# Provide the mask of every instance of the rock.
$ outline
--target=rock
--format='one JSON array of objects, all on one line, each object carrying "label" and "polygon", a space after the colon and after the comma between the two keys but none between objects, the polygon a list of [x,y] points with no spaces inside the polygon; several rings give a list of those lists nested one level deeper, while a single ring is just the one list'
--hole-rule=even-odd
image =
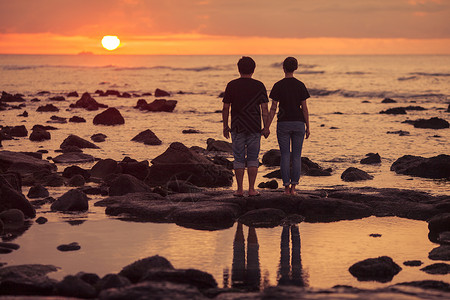
[{"label": "rock", "polygon": [[64,252],[71,251],[76,251],[82,248],[81,247],[77,242],[73,242],[69,244],[64,244],[57,246],[57,250]]},{"label": "rock", "polygon": [[37,223],[42,225],[43,224],[47,223],[48,221],[48,219],[44,217],[39,217],[34,221]]},{"label": "rock", "polygon": [[33,130],[29,137],[30,140],[33,141],[40,141],[49,140],[51,139],[51,135],[47,130],[43,129],[35,129],[37,130]]},{"label": "rock", "polygon": [[398,134],[400,136],[407,136],[411,134],[407,131],[397,130],[399,131],[388,131],[387,134]]},{"label": "rock", "polygon": [[64,153],[52,159],[55,163],[77,163],[92,162],[95,160],[93,156],[88,154],[75,152],[71,152],[67,153]]},{"label": "rock", "polygon": [[449,231],[450,227],[450,213],[445,213],[437,215],[436,215],[431,218],[428,222],[428,229],[433,232],[438,233]]},{"label": "rock", "polygon": [[127,161],[127,156],[123,161],[118,164],[118,166],[122,169],[122,173],[131,175],[139,179],[140,180],[144,180],[147,178],[149,171],[149,165],[148,161],[146,161],[138,162],[133,160]]},{"label": "rock", "polygon": [[83,108],[89,110],[97,110],[100,108],[106,108],[109,106],[102,104],[98,103],[93,97],[91,97],[89,93],[85,92],[81,97],[75,104],[71,104],[70,107],[73,108]]},{"label": "rock", "polygon": [[[219,155],[215,155],[211,160],[213,163],[224,167],[229,170],[233,170],[233,162],[224,157]],[[192,147],[191,148],[192,150]]]},{"label": "rock", "polygon": [[382,101],[382,103],[397,103],[397,101],[390,98],[384,98]]},{"label": "rock", "polygon": [[365,180],[369,180],[373,179],[373,176],[364,171],[357,168],[352,167],[348,167],[341,175],[341,179],[344,181],[349,182]]},{"label": "rock", "polygon": [[208,273],[194,269],[165,269],[161,270],[149,269],[140,281],[165,281],[180,284],[187,284],[191,286],[194,286],[201,290],[202,289],[215,288],[217,287],[217,283],[212,275]]},{"label": "rock", "polygon": [[21,210],[17,209],[9,209],[4,211],[0,212],[0,220],[2,221],[4,228],[20,228],[24,226],[25,218],[24,214]]},{"label": "rock", "polygon": [[450,243],[450,231],[446,231],[439,233],[437,240],[440,244],[445,244],[449,245]]},{"label": "rock", "polygon": [[112,288],[119,288],[131,285],[131,283],[129,279],[123,276],[122,276],[115,274],[107,274],[96,283],[95,286],[98,291],[106,290]]},{"label": "rock", "polygon": [[239,217],[238,221],[243,224],[250,227],[261,228],[272,228],[280,225],[283,219],[285,219],[286,215],[283,211],[279,209],[269,208],[264,208],[262,209],[258,209],[250,211]]},{"label": "rock", "polygon": [[147,103],[145,100],[141,99],[142,100],[138,100],[138,104],[134,107],[137,108],[141,110],[145,110],[155,112],[171,112],[175,109],[177,102],[176,100],[157,99],[150,103]]},{"label": "rock", "polygon": [[370,237],[374,237],[375,238],[383,236],[380,234],[372,233],[374,234],[369,234]]},{"label": "rock", "polygon": [[134,108],[138,109],[145,110],[147,105],[148,105],[147,101],[144,99],[139,99],[137,102],[136,106]]},{"label": "rock", "polygon": [[[25,197],[24,195],[16,190],[5,184],[0,184],[0,212],[4,212],[13,211],[20,210],[22,214],[29,218],[35,218],[36,212],[34,208],[31,204]],[[8,215],[4,216],[7,217]]]},{"label": "rock", "polygon": [[125,174],[121,174],[115,179],[110,183],[109,194],[111,196],[119,196],[124,195],[129,193],[144,192],[150,192],[153,190],[142,181],[131,175]]},{"label": "rock", "polygon": [[281,170],[279,169],[268,173],[268,174],[263,175],[263,177],[268,178],[273,178],[282,179],[281,172]]},{"label": "rock", "polygon": [[143,143],[147,145],[161,145],[162,142],[161,141],[150,129],[148,129],[144,131],[135,136],[131,141],[134,141]]},{"label": "rock", "polygon": [[106,140],[107,136],[105,134],[99,133],[97,134],[95,134],[91,136],[91,140],[92,140],[97,143],[100,142],[104,142]]},{"label": "rock", "polygon": [[171,144],[165,152],[152,160],[152,165],[149,169],[149,175],[146,182],[151,185],[162,185],[172,180],[177,180],[188,181],[196,186],[203,187],[210,187],[231,186],[233,178],[233,173],[221,166],[214,164],[205,157],[188,148],[180,143],[176,142]]},{"label": "rock", "polygon": [[423,107],[419,106],[408,106],[403,108],[408,111],[408,110],[415,111],[422,111],[427,110]]},{"label": "rock", "polygon": [[212,151],[227,152],[232,153],[232,147],[231,143],[225,141],[221,141],[210,138],[208,138],[207,141],[207,151]]},{"label": "rock", "polygon": [[28,136],[28,132],[25,126],[23,125],[19,125],[21,126],[15,126],[11,128],[10,135],[14,137],[24,137]]},{"label": "rock", "polygon": [[156,269],[174,269],[171,263],[165,258],[161,256],[157,255],[138,260],[129,265],[125,266],[117,275],[123,276],[129,279],[133,283],[139,282],[142,278],[149,270]]},{"label": "rock", "polygon": [[18,116],[27,117],[29,116],[28,112],[24,110],[23,113],[18,115]]},{"label": "rock", "polygon": [[93,273],[90,273],[80,272],[76,274],[76,277],[93,286],[94,286],[99,282],[100,278],[97,274]]},{"label": "rock", "polygon": [[450,155],[441,154],[437,156],[429,158],[426,158],[418,156],[406,155],[401,157],[394,162],[389,170],[394,171],[398,174],[408,175],[420,177],[437,179],[442,178],[450,178]]},{"label": "rock", "polygon": [[64,185],[64,181],[62,177],[58,174],[57,173],[53,173],[49,175],[44,177],[44,183],[43,181],[44,186],[57,187],[63,186]]},{"label": "rock", "polygon": [[362,164],[377,164],[381,163],[381,158],[379,154],[377,153],[368,153],[367,155],[366,153],[366,158],[363,159],[359,162]]},{"label": "rock", "polygon": [[123,92],[121,96],[120,94],[118,97],[125,98],[131,98],[131,94],[127,93],[128,92]]},{"label": "rock", "polygon": [[116,90],[108,90],[101,96],[113,96],[120,97],[120,92]]},{"label": "rock", "polygon": [[421,128],[438,129],[442,129],[449,128],[450,124],[445,120],[440,118],[435,117],[428,119],[408,120],[407,120],[402,123],[408,123],[414,125],[415,128]]},{"label": "rock", "polygon": [[162,90],[158,88],[155,91],[154,95],[156,96],[154,97],[165,97],[170,96],[170,93],[164,90]]},{"label": "rock", "polygon": [[421,269],[420,270],[425,272],[429,274],[436,274],[445,275],[450,274],[450,265],[445,263],[436,263],[425,267]]},{"label": "rock", "polygon": [[265,182],[261,182],[258,186],[259,188],[263,188],[276,189],[278,188],[278,182],[275,180],[270,180],[272,181]]},{"label": "rock", "polygon": [[0,268],[0,294],[5,295],[31,295],[35,296],[40,295],[52,295],[56,281],[48,278],[46,274],[57,271],[56,266],[48,265],[28,264],[30,265],[21,265],[9,266]]},{"label": "rock", "polygon": [[438,247],[437,247],[430,251],[428,258],[432,260],[439,260],[450,261],[450,245],[442,245]]},{"label": "rock", "polygon": [[87,211],[89,207],[88,202],[88,197],[82,192],[76,189],[72,189],[67,192],[56,200],[51,206],[51,210],[58,211]]},{"label": "rock", "polygon": [[279,149],[271,149],[264,154],[262,158],[262,163],[263,165],[271,167],[272,166],[280,166],[281,154]]},{"label": "rock", "polygon": [[1,99],[0,97],[0,102],[25,102],[25,101],[20,94],[13,95],[3,91],[2,94]]},{"label": "rock", "polygon": [[0,247],[2,248],[14,250],[18,250],[20,247],[20,245],[13,243],[4,242],[0,242]]},{"label": "rock", "polygon": [[68,297],[83,298],[95,298],[97,295],[95,288],[81,279],[77,277],[72,275],[67,275],[63,280],[59,282],[55,285],[57,295]]},{"label": "rock", "polygon": [[382,256],[382,257],[366,259],[366,260],[356,263],[349,268],[349,272],[360,281],[371,281],[388,282],[392,280],[394,276],[400,272],[402,268],[394,262],[391,258],[386,256]]},{"label": "rock", "polygon": [[52,104],[48,104],[44,106],[39,106],[36,111],[39,112],[58,112],[59,110],[59,108],[58,108]]},{"label": "rock", "polygon": [[53,96],[55,97],[50,97],[49,100],[56,101],[65,101],[65,97],[63,96]]},{"label": "rock", "polygon": [[92,177],[96,177],[104,179],[105,178],[109,175],[111,174],[115,174],[120,173],[120,169],[118,166],[117,162],[111,159],[104,159],[100,160],[92,167],[90,172]]},{"label": "rock", "polygon": [[415,266],[420,266],[424,263],[422,261],[418,260],[413,260],[409,261],[406,261],[402,263],[406,266],[412,266],[417,267]]},{"label": "rock", "polygon": [[94,117],[93,122],[94,125],[109,125],[107,126],[116,125],[120,125],[125,123],[125,121],[118,109],[112,107],[99,114]]},{"label": "rock", "polygon": [[69,121],[69,122],[82,123],[87,121],[83,118],[78,116],[74,116],[70,118]]},{"label": "rock", "polygon": [[86,180],[88,180],[89,179],[91,175],[89,171],[74,165],[75,166],[70,166],[64,169],[62,176],[66,178],[71,178],[76,175],[80,175]]},{"label": "rock", "polygon": [[40,184],[39,184],[32,186],[29,190],[29,191],[26,197],[34,199],[35,198],[44,198],[49,196],[49,193],[47,189],[42,185]]},{"label": "rock", "polygon": [[382,111],[380,111],[380,114],[395,114],[393,115],[402,114],[406,114],[406,112],[405,108],[401,107],[395,107],[397,108],[392,108]]},{"label": "rock", "polygon": [[75,146],[82,149],[83,148],[88,148],[99,149],[99,147],[92,143],[78,136],[71,134],[64,140],[60,146],[61,149],[68,146]]},{"label": "rock", "polygon": [[84,186],[86,182],[83,176],[78,174],[79,175],[74,175],[73,178],[72,176],[68,182],[68,186],[75,187],[77,187]]},{"label": "rock", "polygon": [[67,97],[79,97],[79,94],[75,91],[71,92],[70,91],[67,95]]},{"label": "rock", "polygon": [[181,131],[183,132],[181,133],[186,134],[196,134],[201,132],[199,130],[191,129],[186,129]]},{"label": "rock", "polygon": [[166,184],[166,188],[171,191],[177,193],[195,193],[200,192],[203,190],[202,189],[188,182],[175,180],[174,181],[170,181]]},{"label": "rock", "polygon": [[331,176],[331,169],[324,170],[320,169],[312,168],[307,170],[305,175],[310,176]]}]

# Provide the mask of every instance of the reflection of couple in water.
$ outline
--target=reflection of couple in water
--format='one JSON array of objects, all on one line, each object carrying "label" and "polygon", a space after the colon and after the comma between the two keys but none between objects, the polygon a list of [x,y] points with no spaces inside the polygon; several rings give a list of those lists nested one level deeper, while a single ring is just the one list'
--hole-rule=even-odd
[{"label": "reflection of couple in water", "polygon": [[[259,259],[259,246],[255,228],[250,226],[248,230],[247,247],[247,258],[245,255],[245,241],[243,229],[243,225],[238,222],[233,245],[233,256],[231,280],[232,287],[240,288],[244,288],[252,290],[259,290],[261,282],[261,273]],[[302,273],[300,237],[299,230],[297,225],[284,226],[281,234],[280,253],[280,261],[277,279],[279,285],[292,285],[303,286],[305,285]],[[290,255],[290,236],[292,244],[292,258]]]}]

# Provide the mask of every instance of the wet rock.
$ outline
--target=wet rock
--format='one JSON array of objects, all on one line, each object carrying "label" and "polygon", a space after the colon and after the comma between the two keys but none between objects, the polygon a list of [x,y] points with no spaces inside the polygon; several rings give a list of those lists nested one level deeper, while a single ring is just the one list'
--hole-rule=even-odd
[{"label": "wet rock", "polygon": [[212,159],[211,157],[211,162],[213,162],[213,163],[224,167],[229,170],[233,170],[233,162],[228,159],[224,157],[219,155],[215,155]]},{"label": "wet rock", "polygon": [[377,153],[368,153],[367,155],[366,153],[366,158],[364,158],[359,162],[362,164],[377,164],[381,163],[381,158],[379,154]]},{"label": "wet rock", "polygon": [[199,130],[191,129],[186,129],[181,131],[183,132],[181,133],[186,134],[196,134],[201,132]]},{"label": "wet rock", "polygon": [[197,287],[199,289],[217,288],[217,283],[211,274],[201,271],[194,269],[169,269],[159,270],[151,269],[144,275],[141,281],[165,281],[174,283],[179,284],[186,284]]},{"label": "wet rock", "polygon": [[18,94],[13,95],[6,92],[2,91],[2,95],[0,99],[0,102],[25,102],[25,99],[22,98],[22,95]]},{"label": "wet rock", "polygon": [[232,153],[232,146],[230,142],[217,140],[210,138],[208,138],[207,141],[207,146],[206,150],[209,151],[227,152]]},{"label": "wet rock", "polygon": [[75,91],[71,92],[70,91],[67,95],[67,97],[79,97],[79,94]]},{"label": "wet rock", "polygon": [[79,123],[83,123],[87,121],[83,118],[78,116],[74,116],[70,118],[69,121],[70,122]]},{"label": "wet rock", "polygon": [[111,174],[115,174],[120,173],[120,167],[119,169],[118,164],[115,160],[109,159],[103,159],[101,160],[100,160],[92,167],[90,172],[92,177],[96,177],[104,179],[105,178],[109,175]]},{"label": "wet rock", "polygon": [[39,106],[36,111],[39,112],[58,112],[59,110],[59,108],[58,108],[52,104],[48,104],[44,106]]},{"label": "wet rock", "polygon": [[71,178],[76,175],[80,175],[86,180],[88,180],[89,179],[91,175],[89,171],[74,165],[75,166],[70,166],[64,169],[62,176],[66,178]]},{"label": "wet rock", "polygon": [[341,175],[341,178],[343,181],[350,182],[356,181],[369,180],[373,179],[373,176],[364,171],[357,168],[352,167],[348,167]]},{"label": "wet rock", "polygon": [[42,225],[43,224],[47,223],[48,221],[48,219],[44,217],[39,217],[34,221],[37,223]]},{"label": "wet rock", "polygon": [[381,234],[377,234],[373,233],[374,234],[369,234],[370,238],[371,237],[377,238],[383,236]]},{"label": "wet rock", "polygon": [[43,129],[35,129],[37,130],[33,130],[29,137],[30,140],[33,141],[40,141],[49,140],[51,139],[51,135],[47,130]]},{"label": "wet rock", "polygon": [[123,174],[128,174],[133,176],[139,179],[139,180],[143,180],[148,177],[149,169],[149,165],[148,161],[145,161],[139,162],[128,157],[125,157],[118,165],[121,169]]},{"label": "wet rock", "polygon": [[131,175],[125,174],[121,174],[115,179],[110,183],[109,194],[111,196],[119,196],[124,195],[129,193],[144,192],[150,192],[153,190],[142,181]]},{"label": "wet rock", "polygon": [[72,176],[68,182],[68,186],[75,187],[77,187],[84,186],[86,182],[85,181],[84,177],[81,175],[74,175],[73,178]]},{"label": "wet rock", "polygon": [[276,189],[278,188],[278,182],[275,180],[270,180],[272,181],[265,182],[261,182],[258,186],[259,188],[263,188]]},{"label": "wet rock", "polygon": [[432,217],[428,222],[428,228],[430,231],[438,233],[448,231],[450,228],[450,213],[444,213]]},{"label": "wet rock", "polygon": [[88,197],[82,192],[76,189],[72,189],[67,192],[56,200],[51,206],[51,210],[58,211],[85,211],[89,209],[88,201]]},{"label": "wet rock", "polygon": [[35,218],[36,212],[34,208],[31,204],[25,197],[24,195],[16,190],[5,184],[0,184],[0,212],[3,212],[13,210],[20,210],[22,214],[29,218]]},{"label": "wet rock", "polygon": [[131,141],[134,141],[146,144],[147,145],[161,145],[162,142],[161,141],[150,129],[148,129],[144,131],[135,136]]},{"label": "wet rock", "polygon": [[408,175],[420,177],[437,179],[440,178],[450,178],[450,155],[441,154],[437,156],[429,158],[426,158],[418,156],[406,155],[401,157],[394,162],[389,170],[394,171],[398,174]]},{"label": "wet rock", "polygon": [[94,125],[106,125],[111,126],[116,125],[120,125],[125,123],[125,121],[118,109],[111,107],[99,114],[94,117],[93,122]]},{"label": "wet rock", "polygon": [[45,186],[55,187],[59,187],[64,185],[64,179],[60,175],[56,173],[53,173],[49,175],[44,177],[43,184]]},{"label": "wet rock", "polygon": [[442,129],[449,128],[450,124],[445,120],[437,117],[435,117],[428,119],[408,120],[407,120],[402,123],[406,123],[414,125],[415,128],[421,128],[438,129]]},{"label": "wet rock", "polygon": [[411,134],[407,131],[399,130],[397,131],[388,131],[387,134],[398,134],[400,136],[407,136]]},{"label": "wet rock", "polygon": [[386,256],[380,257],[367,259],[360,262],[356,263],[349,268],[349,272],[360,281],[371,281],[388,282],[392,280],[394,276],[400,272],[402,268],[394,262],[391,258]]},{"label": "wet rock", "polygon": [[165,97],[170,96],[170,93],[164,90],[162,90],[158,88],[155,91],[154,95],[156,96],[154,97]]},{"label": "wet rock", "polygon": [[286,216],[286,215],[283,211],[279,209],[267,208],[259,209],[250,211],[239,217],[238,221],[243,224],[250,227],[261,228],[272,228],[280,225],[282,221]]},{"label": "wet rock", "polygon": [[157,255],[138,260],[129,265],[125,266],[117,275],[123,276],[129,279],[133,283],[140,281],[145,274],[150,270],[155,269],[174,269],[171,263],[165,258],[161,256]]},{"label": "wet rock", "polygon": [[448,110],[447,108],[446,112],[450,112],[450,105],[449,103]]},{"label": "wet rock", "polygon": [[37,198],[44,198],[49,196],[49,192],[48,191],[44,186],[40,184],[35,184],[37,185],[32,186],[29,190],[27,197],[32,199]]},{"label": "wet rock", "polygon": [[214,164],[205,157],[190,149],[180,143],[176,142],[171,144],[165,152],[152,160],[152,165],[149,170],[149,175],[146,182],[151,185],[163,185],[171,180],[179,180],[188,181],[196,186],[203,187],[210,187],[231,186],[233,178],[233,173],[221,166]]},{"label": "wet rock", "polygon": [[123,276],[122,276],[115,274],[107,274],[96,283],[95,286],[98,291],[106,290],[112,288],[119,288],[131,285],[131,283],[129,279]]},{"label": "wet rock", "polygon": [[107,136],[105,134],[99,133],[97,134],[95,134],[91,136],[91,140],[92,140],[97,143],[100,142],[104,142],[106,140]]},{"label": "wet rock", "polygon": [[64,252],[71,251],[76,251],[82,248],[81,247],[77,242],[73,242],[69,244],[64,244],[57,246],[57,250]]},{"label": "wet rock", "polygon": [[409,260],[411,261],[406,261],[402,263],[406,266],[412,266],[417,267],[415,266],[420,266],[424,263],[422,261],[418,260]]},{"label": "wet rock", "polygon": [[147,101],[144,99],[139,99],[137,102],[136,106],[134,108],[138,109],[145,110],[147,105],[148,105]]},{"label": "wet rock", "polygon": [[67,275],[63,280],[59,282],[55,285],[57,295],[68,297],[83,298],[95,298],[97,295],[95,288],[81,279],[77,277],[72,275]]},{"label": "wet rock", "polygon": [[98,282],[100,279],[100,278],[97,274],[93,273],[80,272],[75,275],[75,276],[79,278],[85,282],[93,286],[95,286]]},{"label": "wet rock", "polygon": [[421,269],[420,270],[425,272],[429,274],[436,274],[445,275],[450,274],[450,265],[445,263],[436,263],[425,267]]},{"label": "wet rock", "polygon": [[389,98],[384,98],[382,101],[382,103],[397,103],[397,101],[393,99]]},{"label": "wet rock", "polygon": [[262,158],[262,164],[266,166],[280,166],[281,156],[280,150],[276,149],[271,149],[264,154]]},{"label": "wet rock", "polygon": [[397,108],[392,108],[382,111],[380,111],[380,114],[395,114],[393,115],[402,114],[406,114],[406,112],[405,108],[401,107],[395,107]]},{"label": "wet rock", "polygon": [[70,152],[68,153],[64,153],[53,158],[52,160],[56,163],[77,163],[92,162],[96,159],[93,156],[88,154],[75,152]]},{"label": "wet rock", "polygon": [[183,181],[173,180],[174,181],[170,181],[166,184],[166,188],[171,191],[177,193],[196,193],[202,191],[202,189],[188,182]]},{"label": "wet rock", "polygon": [[18,250],[20,247],[20,245],[13,243],[4,242],[0,242],[0,248],[6,249],[10,249],[11,251],[16,250]]},{"label": "wet rock", "polygon": [[56,281],[48,278],[46,274],[57,271],[56,266],[48,265],[28,264],[30,265],[21,265],[9,266],[0,268],[0,295],[52,295]]},{"label": "wet rock", "polygon": [[438,247],[437,247],[430,251],[429,256],[428,254],[429,259],[434,260],[439,260],[450,261],[450,245],[442,245]]},{"label": "wet rock", "polygon": [[155,112],[173,112],[176,106],[177,102],[176,100],[157,99],[150,103],[148,103],[138,102],[137,107],[141,110],[145,110]]},{"label": "wet rock", "polygon": [[24,110],[23,113],[18,115],[18,116],[27,117],[29,116],[28,112]]},{"label": "wet rock", "polygon": [[54,97],[50,97],[49,100],[54,101],[65,101],[65,97],[63,96],[52,96]]},{"label": "wet rock", "polygon": [[81,97],[75,104],[71,104],[70,107],[73,108],[83,108],[91,111],[96,110],[100,108],[106,108],[109,106],[102,104],[98,103],[89,93],[85,92]]},{"label": "wet rock", "polygon": [[64,140],[60,146],[61,149],[68,146],[75,146],[82,149],[83,148],[89,148],[98,149],[99,147],[92,143],[78,136],[71,134]]},{"label": "wet rock", "polygon": [[25,126],[26,125],[19,125],[21,126],[16,126],[12,127],[10,131],[10,135],[14,137],[24,137],[28,136],[28,132]]},{"label": "wet rock", "polygon": [[113,96],[120,97],[120,92],[116,90],[108,90],[101,96]]},{"label": "wet rock", "polygon": [[24,214],[21,210],[17,209],[9,209],[1,212],[0,213],[0,220],[2,221],[4,229],[5,228],[20,228],[24,226],[25,219],[25,215]]},{"label": "wet rock", "polygon": [[445,231],[440,233],[439,234],[437,240],[440,244],[445,244],[450,245],[450,231]]}]

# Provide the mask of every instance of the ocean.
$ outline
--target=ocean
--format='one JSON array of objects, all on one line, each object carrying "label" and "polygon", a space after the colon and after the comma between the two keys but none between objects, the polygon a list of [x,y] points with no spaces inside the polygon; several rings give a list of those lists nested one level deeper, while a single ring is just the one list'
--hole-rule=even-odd
[{"label": "ocean", "polygon": [[[219,96],[229,81],[238,77],[236,62],[240,56],[150,56],[78,55],[0,55],[0,90],[13,94],[24,94],[26,108],[0,111],[0,125],[7,126],[25,125],[29,132],[34,124],[53,125],[59,129],[51,132],[51,140],[37,143],[25,138],[2,141],[2,150],[21,151],[49,150],[44,158],[58,156],[55,151],[70,133],[88,140],[94,133],[104,133],[108,138],[98,148],[83,151],[101,159],[110,158],[120,161],[127,156],[139,160],[151,160],[165,151],[172,142],[181,142],[187,146],[205,147],[207,138],[223,140],[221,118],[222,100]],[[296,77],[305,83],[311,94],[308,104],[310,114],[311,136],[304,144],[303,155],[324,168],[332,168],[332,177],[302,177],[298,191],[332,187],[363,187],[412,189],[437,194],[449,194],[449,181],[427,179],[396,174],[389,169],[395,160],[406,154],[428,157],[449,153],[450,129],[418,129],[402,121],[436,117],[449,121],[450,69],[450,56],[296,56],[300,64]],[[158,254],[167,257],[177,268],[196,268],[212,273],[221,287],[227,285],[225,281],[231,268],[234,228],[213,232],[205,232],[182,228],[172,224],[148,224],[124,222],[105,216],[101,207],[80,215],[51,214],[45,206],[37,212],[47,217],[50,222],[41,226],[33,226],[15,241],[22,249],[0,259],[10,264],[33,263],[51,263],[63,268],[54,276],[58,278],[81,271],[97,272],[100,276],[113,272],[140,258]],[[380,283],[357,282],[346,270],[352,263],[370,257],[388,255],[399,260],[416,259],[427,261],[427,254],[434,246],[427,238],[426,222],[400,219],[371,217],[366,219],[325,224],[300,224],[303,269],[308,275],[307,285],[313,287],[329,287],[340,284],[372,288],[384,285]],[[259,250],[262,279],[267,285],[276,284],[279,273],[281,228],[258,230]],[[117,126],[94,126],[92,120],[100,112],[68,107],[79,99],[65,96],[72,91],[90,93],[99,102],[118,109],[125,119],[125,124]],[[264,83],[268,91],[283,75],[281,64],[285,56],[253,56],[257,65],[254,77]],[[151,102],[157,98],[141,94],[154,92],[157,88],[170,92],[171,96],[164,99],[179,101],[173,112],[144,112],[134,108],[139,98]],[[357,167],[374,176],[373,180],[351,183],[343,182],[339,176],[349,167]],[[146,129],[152,130],[162,141],[162,145],[152,146],[131,142],[132,138]],[[418,271],[403,271],[395,278],[396,282],[425,278],[439,278]],[[409,105],[420,106],[425,110],[408,111],[406,115],[386,115],[379,112],[390,108]],[[52,115],[68,118],[78,116],[85,118],[87,123],[46,124]],[[136,95],[130,98],[100,97],[94,91],[111,89]],[[277,147],[274,122],[269,139],[262,139],[261,154]],[[83,249],[72,253],[56,252],[56,245],[78,241]],[[358,162],[368,153],[379,153],[383,162],[377,165],[363,165]],[[58,113],[36,112],[37,107],[51,103],[61,109]],[[70,187],[50,188],[51,196],[55,198],[67,191]],[[365,240],[367,235],[376,232],[384,232],[383,240]],[[267,180],[261,176],[274,169],[262,166],[256,183]],[[199,130],[197,134],[182,134],[185,129]],[[394,99],[398,103],[382,104],[384,98]],[[83,220],[79,226],[69,225],[70,220]],[[64,96],[64,101],[49,100],[55,96]],[[93,162],[78,165],[84,168],[92,168]],[[388,133],[402,130],[410,133],[406,135]],[[17,116],[25,110],[29,113],[28,117]],[[60,172],[68,165],[58,165]],[[41,102],[30,102],[37,97]],[[355,253],[356,244],[362,244]],[[364,237],[357,235],[364,230]]]}]

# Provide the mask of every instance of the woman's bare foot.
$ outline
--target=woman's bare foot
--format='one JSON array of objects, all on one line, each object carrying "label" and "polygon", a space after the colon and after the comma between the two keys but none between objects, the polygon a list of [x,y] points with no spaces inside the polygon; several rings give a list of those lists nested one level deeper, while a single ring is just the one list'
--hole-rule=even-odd
[{"label": "woman's bare foot", "polygon": [[233,195],[233,196],[238,197],[244,197],[244,193],[243,190],[237,190]]},{"label": "woman's bare foot", "polygon": [[249,190],[248,195],[249,197],[260,196],[260,193],[257,191],[253,189],[254,190]]},{"label": "woman's bare foot", "polygon": [[291,185],[290,192],[291,195],[297,195],[297,193],[295,189],[295,185]]}]

